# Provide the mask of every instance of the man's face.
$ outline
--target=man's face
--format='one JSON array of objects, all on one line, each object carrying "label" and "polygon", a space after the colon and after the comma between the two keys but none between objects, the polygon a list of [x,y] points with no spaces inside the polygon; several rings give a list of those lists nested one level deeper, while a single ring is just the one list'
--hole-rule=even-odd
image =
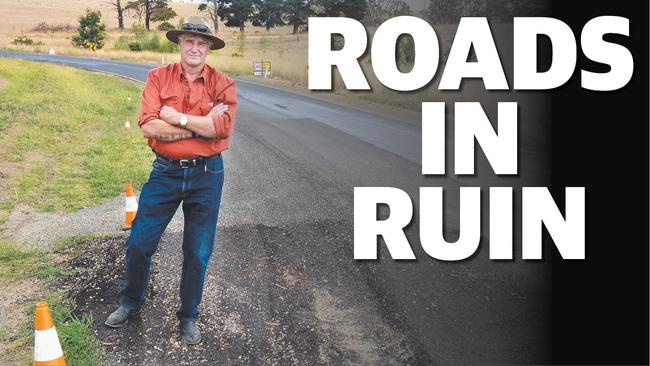
[{"label": "man's face", "polygon": [[181,61],[191,66],[198,66],[204,64],[211,45],[208,40],[200,36],[186,34],[181,37],[180,45],[181,57]]}]

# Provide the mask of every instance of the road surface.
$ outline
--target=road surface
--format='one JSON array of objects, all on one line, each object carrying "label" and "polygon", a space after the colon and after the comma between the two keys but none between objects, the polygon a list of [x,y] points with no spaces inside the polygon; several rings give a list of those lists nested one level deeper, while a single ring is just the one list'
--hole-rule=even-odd
[{"label": "road surface", "polygon": [[[226,176],[215,250],[208,274],[200,324],[205,333],[203,344],[195,348],[179,345],[174,314],[178,301],[177,290],[180,279],[182,224],[167,228],[154,261],[151,290],[143,316],[120,331],[102,328],[103,318],[113,309],[120,283],[123,237],[98,242],[103,254],[85,260],[104,269],[91,276],[98,284],[84,290],[77,301],[95,316],[97,334],[106,346],[108,360],[115,364],[215,364],[395,364],[546,363],[550,358],[548,333],[550,262],[522,262],[520,247],[515,247],[515,261],[489,261],[486,235],[476,256],[459,263],[440,262],[425,255],[419,243],[417,216],[406,231],[418,260],[393,261],[381,240],[379,261],[354,261],[353,256],[353,188],[367,186],[397,187],[409,193],[417,210],[419,186],[445,186],[445,237],[452,241],[458,234],[458,186],[514,186],[516,203],[520,198],[519,186],[547,186],[547,135],[544,126],[544,102],[534,94],[521,94],[503,101],[519,101],[520,141],[520,174],[511,178],[495,177],[479,149],[476,177],[423,177],[420,170],[421,122],[391,118],[246,80],[238,80],[240,106],[232,148],[224,154]],[[0,52],[0,56],[51,62],[117,75],[143,83],[153,65],[83,58]],[[493,113],[499,93],[475,98],[486,103],[487,113]],[[483,188],[484,204],[489,191]],[[487,227],[487,209],[482,224]]]}]

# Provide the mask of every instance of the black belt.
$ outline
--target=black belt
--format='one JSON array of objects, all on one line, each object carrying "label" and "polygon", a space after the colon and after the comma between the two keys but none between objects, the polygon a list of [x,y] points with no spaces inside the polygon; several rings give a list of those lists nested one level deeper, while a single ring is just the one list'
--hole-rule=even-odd
[{"label": "black belt", "polygon": [[169,163],[178,163],[182,168],[195,167],[204,164],[207,160],[218,157],[222,154],[219,153],[210,157],[200,157],[190,158],[176,159],[170,158],[160,154],[156,153],[157,157],[162,160]]}]

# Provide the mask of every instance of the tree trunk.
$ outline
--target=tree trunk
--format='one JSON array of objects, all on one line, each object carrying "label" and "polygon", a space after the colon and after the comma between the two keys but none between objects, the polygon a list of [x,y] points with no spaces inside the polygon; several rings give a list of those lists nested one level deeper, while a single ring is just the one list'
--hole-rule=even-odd
[{"label": "tree trunk", "polygon": [[298,32],[298,26],[299,28],[298,22],[294,21],[293,28],[293,33],[291,34],[297,34]]},{"label": "tree trunk", "polygon": [[240,33],[244,33],[244,29],[245,25],[243,24],[241,24],[240,27]]},{"label": "tree trunk", "polygon": [[123,10],[122,6],[121,5],[120,0],[117,0],[116,3],[117,16],[118,18],[119,29],[124,29]]},{"label": "tree trunk", "polygon": [[150,29],[150,18],[151,14],[150,9],[150,0],[145,0],[145,27],[148,32]]},{"label": "tree trunk", "polygon": [[213,17],[214,30],[216,34],[218,31],[218,22],[219,2],[221,1],[217,0],[212,0],[213,4],[213,9],[214,13],[212,19]]}]

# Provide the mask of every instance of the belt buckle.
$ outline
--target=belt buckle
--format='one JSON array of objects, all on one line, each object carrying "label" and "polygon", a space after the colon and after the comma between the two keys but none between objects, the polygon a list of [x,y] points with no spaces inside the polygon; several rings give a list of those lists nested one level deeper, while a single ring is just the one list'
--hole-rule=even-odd
[{"label": "belt buckle", "polygon": [[196,166],[196,161],[193,159],[181,159],[180,158],[179,163],[182,168],[187,168],[191,166]]}]

